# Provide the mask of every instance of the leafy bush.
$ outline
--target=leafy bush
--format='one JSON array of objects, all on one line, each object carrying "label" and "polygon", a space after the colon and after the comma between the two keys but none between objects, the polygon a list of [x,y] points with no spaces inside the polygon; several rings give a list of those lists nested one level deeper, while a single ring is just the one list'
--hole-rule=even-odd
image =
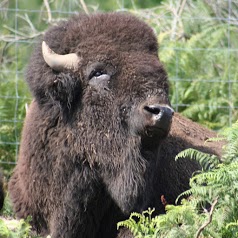
[{"label": "leafy bush", "polygon": [[[30,220],[31,222],[31,217],[28,217],[28,218],[24,220],[24,219],[17,220],[13,218],[13,213],[10,201],[8,195],[5,197],[3,210],[1,211],[0,222],[0,237],[3,238],[41,238],[38,236],[34,235],[31,229]],[[47,236],[47,238],[50,238],[50,236]]]},{"label": "leafy bush", "polygon": [[[237,206],[238,192],[238,120],[232,127],[225,130],[220,134],[227,142],[223,149],[223,154],[221,158],[191,149],[186,150],[180,153],[176,159],[182,158],[190,156],[201,164],[203,170],[191,177],[190,184],[190,189],[179,196],[179,198],[186,196],[188,199],[183,199],[181,205],[166,205],[166,214],[151,218],[152,209],[142,214],[135,213],[127,220],[118,223],[118,227],[123,226],[128,227],[135,236],[137,238],[141,237],[154,238],[164,237],[169,238],[183,237],[186,238],[195,237],[234,238],[238,236],[238,208]],[[211,140],[219,140],[217,137]],[[140,220],[135,220],[135,217]]]},{"label": "leafy bush", "polygon": [[23,219],[19,220],[11,220],[13,219],[8,220],[6,219],[0,218],[0,234],[2,238],[28,238],[29,236],[31,226],[29,225],[28,220],[24,221]]},{"label": "leafy bush", "polygon": [[2,208],[0,219],[0,237],[5,238],[25,238],[29,237],[29,235],[31,227],[29,223],[30,219],[31,218],[29,218],[25,220],[21,219],[22,220],[15,220],[13,217],[13,213],[10,201],[8,195],[5,198],[4,203],[3,210]]}]

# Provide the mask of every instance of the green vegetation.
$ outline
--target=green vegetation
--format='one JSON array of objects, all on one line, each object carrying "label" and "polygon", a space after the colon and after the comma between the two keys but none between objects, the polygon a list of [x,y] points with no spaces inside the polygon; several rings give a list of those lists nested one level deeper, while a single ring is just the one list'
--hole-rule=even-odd
[{"label": "green vegetation", "polygon": [[28,220],[24,221],[23,219],[19,220],[14,220],[10,219],[10,220],[0,218],[0,233],[2,238],[26,238],[30,237],[30,232],[31,226],[29,225]]},{"label": "green vegetation", "polygon": [[[144,237],[149,238],[165,237],[168,238],[178,238],[182,237],[187,238],[193,237],[198,238],[206,237],[223,238],[234,238],[238,236],[238,210],[237,206],[238,188],[238,125],[238,120],[232,127],[223,131],[222,136],[227,142],[223,149],[223,153],[222,158],[207,154],[191,149],[186,150],[180,153],[176,159],[187,157],[193,158],[200,163],[202,167],[202,171],[194,175],[190,180],[190,189],[181,194],[179,198],[184,197],[189,197],[182,200],[182,205],[166,205],[166,214],[152,218],[152,214],[153,210],[150,209],[142,214],[133,213],[129,219],[118,223],[118,227],[124,226],[129,228],[136,238]],[[217,138],[212,140],[218,140]]]},{"label": "green vegetation", "polygon": [[[3,238],[39,238],[41,237],[34,234],[33,234],[30,223],[31,219],[31,216],[26,219],[21,219],[19,220],[13,219],[14,216],[11,205],[8,195],[7,195],[4,202],[4,206],[1,212],[0,217],[0,237]],[[45,237],[50,238],[50,236]]]},{"label": "green vegetation", "polygon": [[29,223],[30,221],[30,216],[29,218],[25,220],[21,219],[22,220],[17,220],[13,219],[13,213],[12,209],[8,196],[5,197],[4,206],[1,212],[0,221],[0,237],[5,238],[26,238],[30,237],[31,227]]}]

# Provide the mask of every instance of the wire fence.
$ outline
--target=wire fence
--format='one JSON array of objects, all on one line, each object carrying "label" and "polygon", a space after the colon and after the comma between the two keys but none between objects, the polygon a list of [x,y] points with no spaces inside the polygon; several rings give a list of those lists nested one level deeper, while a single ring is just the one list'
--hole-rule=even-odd
[{"label": "wire fence", "polygon": [[[237,119],[238,100],[236,96],[238,92],[238,87],[237,83],[238,77],[237,65],[238,53],[238,1],[232,0],[213,1],[205,0],[201,1],[201,9],[196,10],[199,1],[184,0],[176,1],[163,1],[163,4],[150,9],[137,9],[132,0],[129,11],[146,21],[154,28],[160,42],[160,57],[167,69],[171,84],[171,102],[176,111],[183,112],[183,114],[208,126],[214,129],[229,125]],[[62,0],[48,1],[23,1],[19,0],[9,1],[5,0],[0,3],[0,92],[0,163],[7,168],[16,163],[19,149],[20,134],[25,115],[25,105],[30,103],[31,97],[24,80],[24,71],[35,43],[38,39],[50,25],[56,24],[59,19],[65,19],[78,12],[93,12],[97,10],[97,4],[87,4],[87,2],[71,0],[67,1]],[[121,11],[125,9],[126,1],[112,1],[114,8]]]}]

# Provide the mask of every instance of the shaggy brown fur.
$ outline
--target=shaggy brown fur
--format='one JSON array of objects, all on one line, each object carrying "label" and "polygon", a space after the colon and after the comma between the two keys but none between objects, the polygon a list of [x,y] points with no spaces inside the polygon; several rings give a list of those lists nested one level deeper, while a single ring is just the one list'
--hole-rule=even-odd
[{"label": "shaggy brown fur", "polygon": [[[192,172],[198,168],[196,164],[188,162],[172,162],[177,151],[195,144],[196,140],[192,135],[200,128],[184,119],[176,115],[172,135],[163,143],[166,132],[158,130],[149,135],[147,130],[150,126],[145,114],[141,113],[142,106],[158,104],[169,106],[167,76],[157,56],[157,40],[151,28],[134,17],[127,14],[111,13],[107,14],[83,15],[77,16],[52,28],[45,34],[44,39],[53,51],[59,54],[77,53],[82,59],[78,70],[57,72],[51,69],[45,62],[42,56],[40,43],[36,48],[28,68],[26,80],[34,97],[25,121],[22,137],[19,160],[9,184],[9,190],[16,214],[19,218],[31,215],[33,228],[40,234],[51,234],[53,238],[95,238],[109,238],[116,237],[116,222],[127,217],[131,211],[142,211],[150,205],[155,206],[159,212],[164,212],[157,195],[164,195],[169,202],[173,202],[177,195],[188,187],[188,180]],[[106,75],[108,80],[100,84],[101,77],[96,75]],[[191,127],[195,129],[190,129],[191,135],[186,135],[186,129]]]}]

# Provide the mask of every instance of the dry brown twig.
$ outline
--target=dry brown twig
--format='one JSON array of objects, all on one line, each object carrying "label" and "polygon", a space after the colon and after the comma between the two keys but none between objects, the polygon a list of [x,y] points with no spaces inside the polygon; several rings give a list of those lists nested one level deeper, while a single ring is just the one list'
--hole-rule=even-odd
[{"label": "dry brown twig", "polygon": [[209,214],[209,218],[208,221],[205,222],[198,230],[195,236],[195,238],[199,238],[199,237],[201,233],[212,221],[213,212],[218,201],[218,198],[216,198],[212,204],[211,207]]},{"label": "dry brown twig", "polygon": [[52,16],[51,11],[48,0],[44,0],[44,4],[47,10],[48,18],[48,23],[51,23],[52,20]]},{"label": "dry brown twig", "polygon": [[28,14],[21,15],[17,14],[16,13],[16,17],[21,19],[27,23],[27,25],[24,25],[24,31],[21,31],[17,29],[15,29],[6,25],[3,25],[3,27],[9,31],[9,34],[7,35],[0,35],[0,41],[7,42],[15,42],[28,40],[36,38],[41,35],[44,34],[44,31],[38,31],[35,27],[33,23],[30,19],[28,15]]},{"label": "dry brown twig", "polygon": [[86,4],[85,4],[84,0],[80,0],[80,2],[84,11],[85,11],[85,13],[89,15],[89,11]]},{"label": "dry brown twig", "polygon": [[185,6],[187,0],[181,0],[176,9],[172,7],[171,8],[171,13],[172,11],[174,15],[174,19],[172,26],[171,35],[171,39],[174,39],[177,34],[178,36],[178,34],[177,30],[178,31],[177,27],[178,29],[178,24],[182,25],[181,16]]}]

